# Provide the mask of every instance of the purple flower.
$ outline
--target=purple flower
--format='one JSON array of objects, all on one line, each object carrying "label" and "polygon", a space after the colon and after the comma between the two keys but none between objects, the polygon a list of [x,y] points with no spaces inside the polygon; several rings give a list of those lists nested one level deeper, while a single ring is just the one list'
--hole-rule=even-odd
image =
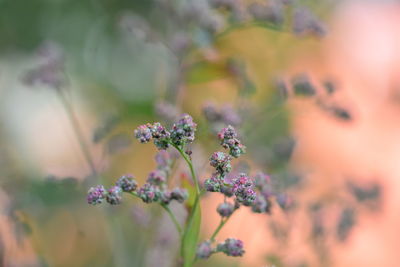
[{"label": "purple flower", "polygon": [[161,150],[156,154],[155,159],[157,166],[158,169],[166,171],[169,171],[171,162],[171,158],[170,154],[166,151],[165,150]]},{"label": "purple flower", "polygon": [[210,159],[210,165],[216,168],[217,172],[221,175],[223,175],[231,171],[231,164],[230,162],[232,158],[231,157],[231,156],[226,154],[222,152],[214,152]]},{"label": "purple flower", "polygon": [[169,146],[169,142],[170,134],[158,121],[151,126],[152,137],[154,138],[154,143],[158,149],[162,150],[166,150]]},{"label": "purple flower", "polygon": [[293,32],[297,35],[301,35],[312,34],[318,37],[323,37],[326,33],[326,28],[315,16],[310,10],[304,7],[300,7],[302,8],[297,8],[294,13],[293,20]]},{"label": "purple flower", "polygon": [[171,199],[178,201],[179,203],[183,203],[188,197],[188,193],[186,189],[180,188],[176,187],[178,188],[174,188],[171,192]]},{"label": "purple flower", "polygon": [[43,60],[43,63],[35,68],[27,72],[22,79],[24,83],[30,86],[37,84],[45,85],[51,88],[59,90],[66,82],[66,78],[64,74],[64,57],[63,53],[60,48],[55,44],[50,42],[46,42],[38,49],[38,53],[39,57]]},{"label": "purple flower", "polygon": [[293,199],[289,196],[287,194],[281,193],[276,196],[276,200],[280,207],[284,210],[286,210],[292,207],[293,205]]},{"label": "purple flower", "polygon": [[266,212],[269,213],[270,209],[270,202],[263,197],[264,196],[258,195],[257,196],[251,205],[252,209],[253,212],[258,213],[262,213]]},{"label": "purple flower", "polygon": [[226,196],[229,197],[233,196],[234,192],[233,191],[233,182],[232,178],[226,176],[222,179],[221,180],[220,192]]},{"label": "purple flower", "polygon": [[210,192],[220,192],[221,187],[221,183],[219,179],[217,177],[213,176],[205,181],[204,184],[205,189]]},{"label": "purple flower", "polygon": [[256,193],[253,189],[253,182],[249,179],[247,175],[243,173],[241,173],[233,182],[233,191],[236,197],[236,200],[240,203],[246,206],[248,206],[252,204],[256,197]]},{"label": "purple flower", "polygon": [[229,217],[233,213],[235,209],[234,205],[230,203],[224,202],[225,203],[221,203],[217,208],[217,211],[220,215],[222,217]]},{"label": "purple flower", "polygon": [[226,105],[222,107],[220,113],[221,111],[222,121],[225,123],[229,125],[238,125],[241,123],[241,119],[239,115],[231,106],[227,105]]},{"label": "purple flower", "polygon": [[204,241],[198,245],[196,253],[196,257],[200,259],[205,259],[209,258],[214,251],[211,246],[211,242],[209,241]]},{"label": "purple flower", "polygon": [[191,143],[194,141],[197,124],[193,122],[193,118],[189,115],[187,114],[183,114],[181,118],[179,119],[177,123],[174,124],[171,133],[171,138],[173,143],[178,146],[189,143]]},{"label": "purple flower", "polygon": [[283,4],[279,1],[268,1],[268,5],[264,5],[259,3],[254,3],[249,6],[248,10],[255,20],[265,21],[266,22],[278,25],[281,25],[284,21],[284,15]]},{"label": "purple flower", "polygon": [[114,186],[110,188],[107,193],[106,200],[109,204],[114,205],[120,204],[120,203],[122,199],[122,189],[118,186]]},{"label": "purple flower", "polygon": [[136,181],[134,180],[132,175],[125,175],[121,177],[120,177],[116,183],[116,185],[120,187],[124,192],[132,192],[136,190],[137,186],[138,186]]},{"label": "purple flower", "polygon": [[150,203],[158,200],[159,196],[159,192],[160,193],[157,187],[149,183],[145,183],[138,191],[138,195],[142,200],[142,201],[146,203]]},{"label": "purple flower", "polygon": [[210,102],[208,102],[204,104],[202,110],[203,114],[208,121],[210,122],[214,122],[222,120],[220,112],[217,109],[214,103]]},{"label": "purple flower", "polygon": [[242,256],[245,252],[243,248],[243,242],[240,240],[232,238],[229,238],[224,241],[224,242],[217,245],[217,250],[218,252],[222,252],[227,255],[236,257],[238,256]]},{"label": "purple flower", "polygon": [[203,106],[202,111],[206,119],[215,126],[228,125],[238,125],[241,123],[241,119],[237,112],[229,105],[226,105],[222,107],[218,110],[215,104],[211,102],[208,102]]},{"label": "purple flower", "polygon": [[96,185],[98,186],[92,187],[88,190],[87,196],[87,200],[88,204],[95,205],[102,203],[107,194],[105,189],[104,186],[100,185]]},{"label": "purple flower", "polygon": [[237,158],[241,155],[245,153],[246,147],[236,138],[237,134],[234,128],[230,125],[228,127],[224,128],[218,133],[218,137],[221,141],[221,145],[225,148],[230,150],[229,152],[231,156]]},{"label": "purple flower", "polygon": [[162,170],[155,170],[151,172],[150,171],[148,178],[147,177],[147,182],[154,185],[160,185],[166,182],[166,173]]},{"label": "purple flower", "polygon": [[222,141],[223,141],[236,138],[237,136],[237,134],[234,128],[230,125],[227,127],[222,129],[218,134],[219,139]]},{"label": "purple flower", "polygon": [[171,194],[171,192],[166,190],[162,191],[157,193],[159,199],[162,204],[164,204],[168,205],[172,199]]},{"label": "purple flower", "polygon": [[157,101],[155,105],[155,110],[156,114],[168,122],[172,122],[173,121],[177,118],[179,117],[180,112],[173,104],[163,101]]},{"label": "purple flower", "polygon": [[140,125],[134,132],[135,137],[142,143],[147,143],[151,140],[152,136],[151,124],[146,124],[144,125]]}]

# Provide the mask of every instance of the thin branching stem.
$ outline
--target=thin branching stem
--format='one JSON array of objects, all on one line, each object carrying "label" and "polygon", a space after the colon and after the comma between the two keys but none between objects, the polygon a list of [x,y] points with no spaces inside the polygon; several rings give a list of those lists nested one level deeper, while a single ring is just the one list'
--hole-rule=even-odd
[{"label": "thin branching stem", "polygon": [[174,146],[179,152],[183,158],[184,158],[188,165],[191,173],[192,179],[195,185],[196,191],[196,196],[197,198],[200,194],[201,193],[200,190],[199,182],[196,176],[194,169],[193,164],[189,156],[185,153],[181,147],[174,145]]},{"label": "thin branching stem", "polygon": [[91,154],[85,141],[83,133],[76,115],[74,110],[72,106],[66,97],[63,90],[61,89],[57,89],[56,91],[59,98],[66,112],[79,144],[82,152],[88,165],[91,170],[93,176],[97,176],[97,173],[94,162],[92,158]]},{"label": "thin branching stem", "polygon": [[[163,209],[166,210],[166,211],[174,224],[181,238],[183,232],[181,227],[174,214],[168,206],[169,205],[164,204],[160,204]],[[138,194],[135,192],[130,192],[129,194],[138,198],[140,198]]]},{"label": "thin branching stem", "polygon": [[171,210],[167,205],[163,204],[160,205],[166,210],[166,211],[169,215],[175,226],[180,236],[182,236],[182,229],[180,225],[175,216]]},{"label": "thin branching stem", "polygon": [[217,235],[223,227],[227,222],[231,216],[228,217],[224,219],[222,217],[220,223],[212,235],[210,239],[213,243],[214,242]]}]

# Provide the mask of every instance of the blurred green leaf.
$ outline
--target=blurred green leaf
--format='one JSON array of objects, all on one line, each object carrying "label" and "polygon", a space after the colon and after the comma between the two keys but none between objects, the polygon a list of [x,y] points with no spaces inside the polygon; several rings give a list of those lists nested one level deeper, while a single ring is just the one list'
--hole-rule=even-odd
[{"label": "blurred green leaf", "polygon": [[193,207],[195,203],[196,190],[193,184],[187,179],[182,179],[182,180],[181,184],[183,188],[184,188],[188,191],[189,197],[186,202],[186,204],[189,208],[193,208]]},{"label": "blurred green leaf", "polygon": [[192,264],[195,258],[196,249],[199,237],[200,228],[201,222],[201,211],[198,197],[195,201],[191,217],[190,217],[188,222],[187,229],[183,236],[181,252],[184,259],[184,267],[188,267],[192,266]]},{"label": "blurred green leaf", "polygon": [[204,83],[219,79],[220,79],[227,76],[227,74],[226,70],[223,66],[213,63],[203,61],[198,63],[191,67],[187,77],[187,81],[189,84]]}]

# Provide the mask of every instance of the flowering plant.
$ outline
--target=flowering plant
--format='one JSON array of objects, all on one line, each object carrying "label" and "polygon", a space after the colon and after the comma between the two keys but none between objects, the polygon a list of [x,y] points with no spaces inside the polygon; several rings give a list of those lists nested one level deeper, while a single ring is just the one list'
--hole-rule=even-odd
[{"label": "flowering plant", "polygon": [[[245,252],[243,241],[233,238],[229,238],[222,242],[216,244],[216,237],[235,211],[241,207],[250,207],[253,212],[260,213],[270,213],[271,200],[272,195],[269,176],[261,173],[251,178],[244,172],[234,176],[227,175],[232,171],[231,161],[245,153],[246,148],[241,142],[235,129],[231,126],[222,129],[218,134],[218,138],[222,147],[227,150],[227,153],[219,151],[212,154],[209,161],[215,172],[201,185],[194,169],[190,151],[188,147],[195,139],[195,134],[197,126],[190,115],[184,113],[169,131],[159,123],[149,123],[139,126],[134,132],[135,137],[142,143],[147,143],[153,140],[155,146],[160,150],[157,156],[157,168],[148,175],[147,182],[140,187],[132,175],[125,175],[118,179],[115,185],[107,190],[101,185],[90,188],[88,192],[87,200],[89,204],[97,205],[105,201],[112,205],[120,204],[122,200],[122,193],[126,193],[138,198],[147,203],[158,203],[169,215],[175,226],[180,238],[180,258],[182,265],[186,267],[191,266],[198,259],[208,259],[212,254],[221,252],[232,257],[242,256]],[[210,238],[199,243],[199,238],[202,212],[200,206],[200,198],[207,192],[217,192],[224,195],[224,201],[216,207],[221,219],[220,223]],[[187,188],[177,187],[170,189],[169,184],[170,164],[168,148],[176,149],[189,167],[194,188],[192,202],[188,201],[189,195]],[[187,217],[183,227],[179,222],[169,206],[172,201],[186,204]]]}]

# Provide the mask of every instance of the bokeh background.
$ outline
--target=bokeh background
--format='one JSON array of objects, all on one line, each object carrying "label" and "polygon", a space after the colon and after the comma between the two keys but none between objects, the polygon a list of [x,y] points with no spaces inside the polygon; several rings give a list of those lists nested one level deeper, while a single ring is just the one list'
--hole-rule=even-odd
[{"label": "bokeh background", "polygon": [[[239,211],[223,230],[219,238],[236,237],[244,240],[247,254],[242,258],[233,260],[218,254],[206,262],[198,262],[197,266],[303,267],[308,266],[348,267],[399,266],[400,230],[400,151],[398,118],[400,114],[400,2],[376,0],[311,1],[259,1],[269,7],[267,14],[259,14],[260,8],[247,9],[254,1],[242,1],[242,5],[234,8],[212,7],[206,1],[130,0],[111,1],[39,0],[0,0],[0,266],[10,267],[41,266],[173,266],[176,238],[170,221],[157,206],[145,206],[137,200],[126,198],[121,206],[89,206],[85,200],[88,187],[101,183],[111,185],[121,174],[132,173],[141,183],[154,167],[155,147],[139,144],[133,137],[134,128],[149,121],[162,121],[168,124],[181,112],[190,113],[199,124],[193,155],[201,179],[207,179],[212,170],[206,166],[209,155],[219,147],[214,131],[228,121],[239,129],[244,144],[248,147],[246,157],[235,165],[236,169],[255,173],[258,169],[270,174],[279,197],[274,201],[271,214],[252,214],[244,209]],[[204,212],[202,236],[208,237],[220,220],[215,209],[221,198],[209,194],[201,204]],[[204,106],[210,106],[231,116],[224,121],[214,121],[204,116]],[[299,8],[309,10],[301,15],[315,24],[302,32],[295,28],[301,24],[294,15]],[[175,174],[177,180],[186,180],[187,170],[178,163]],[[303,87],[295,87],[303,80]]]}]

